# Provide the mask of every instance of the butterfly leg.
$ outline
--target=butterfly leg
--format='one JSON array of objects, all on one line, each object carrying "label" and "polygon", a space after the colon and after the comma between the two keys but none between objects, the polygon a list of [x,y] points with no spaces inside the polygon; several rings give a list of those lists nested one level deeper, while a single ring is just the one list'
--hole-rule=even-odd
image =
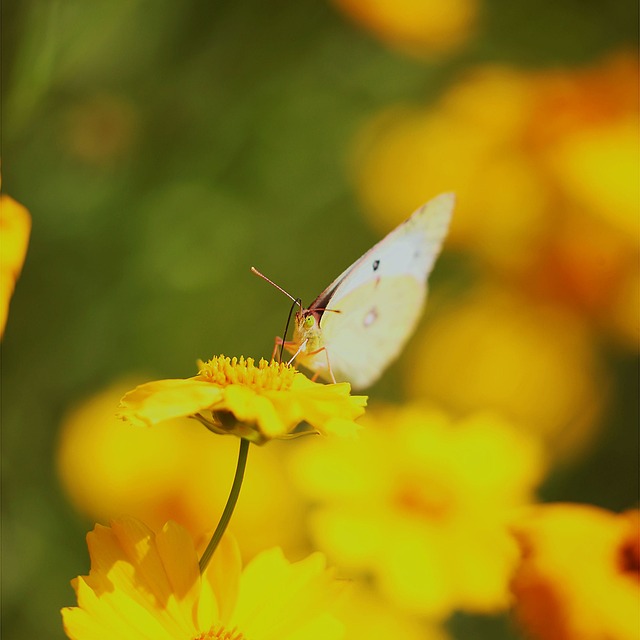
[{"label": "butterfly leg", "polygon": [[276,336],[274,344],[274,348],[272,354],[271,361],[275,361],[277,353],[278,352],[278,348],[282,346],[284,341],[281,337],[277,336]]},{"label": "butterfly leg", "polygon": [[[303,350],[306,345],[306,339],[299,347],[296,342],[291,341],[287,341],[278,336],[275,339],[274,349],[272,355],[272,361],[276,360],[276,355],[278,354],[278,350],[283,346],[290,353],[294,354],[292,358],[286,364],[291,364],[298,354]],[[278,363],[282,361],[281,354],[277,359]]]},{"label": "butterfly leg", "polygon": [[[332,370],[328,353],[326,346],[321,348],[307,354],[310,356],[315,355],[321,352],[324,352],[326,359],[328,372],[331,380],[334,384],[337,382],[334,375]],[[316,372],[313,377],[311,381],[315,381],[320,374]]]},{"label": "butterfly leg", "polygon": [[[289,350],[296,345],[292,342],[288,341],[284,341],[281,337],[277,336],[275,339],[274,347],[271,359],[272,361],[276,360],[276,357],[280,348],[284,345],[284,348]],[[280,356],[277,361],[280,362],[281,360]]]}]

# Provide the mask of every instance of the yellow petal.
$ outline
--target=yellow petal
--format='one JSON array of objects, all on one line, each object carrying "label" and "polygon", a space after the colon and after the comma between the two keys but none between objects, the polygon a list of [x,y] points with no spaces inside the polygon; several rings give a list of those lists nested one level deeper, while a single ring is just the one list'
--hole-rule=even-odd
[{"label": "yellow petal", "polygon": [[203,582],[208,584],[216,600],[218,612],[217,617],[224,625],[228,625],[237,601],[239,583],[242,566],[240,551],[236,542],[231,536],[225,535],[216,550],[203,576]]},{"label": "yellow petal", "polygon": [[0,232],[2,236],[2,250],[0,254],[0,337],[3,333],[7,318],[10,300],[17,280],[21,271],[26,254],[31,226],[31,219],[26,208],[11,198],[5,195],[0,195]]},{"label": "yellow petal", "polygon": [[231,385],[225,389],[224,402],[225,408],[231,411],[240,422],[256,425],[261,433],[269,439],[285,434],[296,425],[285,422],[287,416],[278,412],[266,394],[258,394],[250,388],[238,385]]},{"label": "yellow petal", "polygon": [[193,415],[200,411],[207,409],[217,402],[223,394],[222,390],[214,384],[192,379],[170,379],[151,382],[139,386],[125,395],[121,402],[119,416],[135,424],[151,426],[160,422],[174,418]]},{"label": "yellow petal", "polygon": [[[232,622],[241,628],[246,637],[272,639],[285,637],[310,623],[312,630],[317,620],[322,627],[322,616],[326,614],[329,602],[336,599],[335,589],[328,588],[329,576],[325,569],[325,560],[322,554],[316,553],[299,562],[291,564],[285,559],[280,549],[276,548],[262,553],[247,565],[242,575],[238,603]],[[269,576],[269,599],[264,598],[265,576]]]},{"label": "yellow petal", "polygon": [[[522,562],[512,583],[512,589],[516,597],[516,616],[533,637],[543,640],[562,638],[636,640],[640,637],[638,619],[640,596],[640,584],[638,580],[637,550],[640,545],[639,513],[616,514],[589,505],[567,504],[552,504],[531,508],[513,528],[522,549]],[[627,567],[624,560],[631,561]]]},{"label": "yellow petal", "polygon": [[[63,610],[63,618],[68,635],[79,640],[107,637],[103,632],[108,631],[112,638],[122,638],[126,640],[177,640],[182,637],[176,633],[169,632],[159,619],[156,610],[130,598],[128,593],[123,593],[116,589],[100,594],[95,594],[81,577],[77,584],[79,610],[75,608]],[[77,611],[85,612],[87,616],[79,615]]]},{"label": "yellow petal", "polygon": [[169,587],[172,593],[180,603],[182,611],[186,613],[187,617],[195,624],[196,620],[191,617],[195,615],[198,591],[200,587],[200,576],[198,568],[198,558],[187,530],[170,521],[163,528],[161,532],[156,535],[156,544],[163,567],[169,582]]}]

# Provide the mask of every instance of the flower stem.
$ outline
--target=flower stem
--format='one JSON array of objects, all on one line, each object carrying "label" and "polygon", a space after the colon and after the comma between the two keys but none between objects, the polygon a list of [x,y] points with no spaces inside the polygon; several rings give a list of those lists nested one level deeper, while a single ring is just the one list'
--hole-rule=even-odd
[{"label": "flower stem", "polygon": [[221,518],[213,535],[199,562],[200,573],[202,574],[206,568],[226,529],[228,525],[237,502],[242,484],[250,442],[243,438],[241,438],[235,475],[230,493]]}]

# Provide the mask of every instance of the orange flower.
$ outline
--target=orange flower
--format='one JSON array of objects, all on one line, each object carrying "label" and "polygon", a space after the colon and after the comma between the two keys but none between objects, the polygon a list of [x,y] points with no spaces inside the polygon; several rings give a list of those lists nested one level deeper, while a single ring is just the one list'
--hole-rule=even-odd
[{"label": "orange flower", "polygon": [[533,508],[530,514],[519,522],[514,531],[522,551],[522,561],[512,581],[512,591],[516,598],[516,615],[523,627],[535,638],[541,640],[638,640],[640,636],[640,512],[634,511],[619,515],[587,505],[557,504]]}]

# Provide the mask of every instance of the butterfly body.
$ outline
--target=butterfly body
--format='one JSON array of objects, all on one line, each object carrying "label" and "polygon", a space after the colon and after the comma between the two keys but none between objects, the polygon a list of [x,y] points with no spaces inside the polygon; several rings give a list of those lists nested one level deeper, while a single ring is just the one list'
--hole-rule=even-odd
[{"label": "butterfly body", "polygon": [[292,341],[284,344],[295,355],[298,362],[324,379],[338,381],[349,381],[355,389],[372,385],[386,368],[399,354],[413,332],[420,318],[427,296],[427,280],[447,231],[454,203],[453,194],[443,194],[428,202],[367,252],[329,285],[309,307],[297,313]]}]

